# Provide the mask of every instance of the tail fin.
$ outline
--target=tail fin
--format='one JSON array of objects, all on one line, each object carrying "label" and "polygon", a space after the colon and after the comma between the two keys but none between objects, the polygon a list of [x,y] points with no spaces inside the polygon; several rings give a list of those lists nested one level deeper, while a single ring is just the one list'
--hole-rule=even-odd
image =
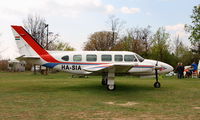
[{"label": "tail fin", "polygon": [[13,26],[15,25],[11,26],[12,28],[13,33],[15,37],[15,40],[17,44],[17,46],[21,55],[24,56],[29,56],[27,57],[34,56],[39,56],[44,60],[48,62],[60,62],[58,61],[45,50],[42,46],[38,44],[30,34],[21,26]]},{"label": "tail fin", "polygon": [[32,56],[43,55],[47,53],[47,51],[40,46],[28,32],[21,26],[13,26],[15,25],[11,26],[12,28],[13,33],[15,38],[16,43],[19,50],[19,53],[22,55],[28,56]]}]

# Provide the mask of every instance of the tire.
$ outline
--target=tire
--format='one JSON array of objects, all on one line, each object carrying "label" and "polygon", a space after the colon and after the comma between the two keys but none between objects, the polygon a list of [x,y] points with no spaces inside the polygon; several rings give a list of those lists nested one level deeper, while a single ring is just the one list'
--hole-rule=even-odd
[{"label": "tire", "polygon": [[102,85],[107,85],[107,79],[102,79]]},{"label": "tire", "polygon": [[155,88],[160,88],[161,86],[162,85],[158,82],[155,82],[154,85]]},{"label": "tire", "polygon": [[107,90],[110,91],[114,91],[116,87],[115,85],[107,85]]}]

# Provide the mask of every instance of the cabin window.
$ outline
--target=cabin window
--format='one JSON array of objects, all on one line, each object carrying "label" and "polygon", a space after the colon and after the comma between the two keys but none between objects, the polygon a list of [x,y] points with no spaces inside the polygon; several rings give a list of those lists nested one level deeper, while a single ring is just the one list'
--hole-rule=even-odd
[{"label": "cabin window", "polygon": [[112,61],[112,56],[110,55],[102,55],[101,58],[102,61]]},{"label": "cabin window", "polygon": [[65,57],[64,55],[61,59],[65,61],[69,61],[69,56],[67,54]]},{"label": "cabin window", "polygon": [[119,62],[122,61],[123,61],[123,56],[121,55],[115,55],[115,61]]},{"label": "cabin window", "polygon": [[82,61],[82,55],[74,55],[73,57],[73,61]]},{"label": "cabin window", "polygon": [[89,61],[97,61],[97,55],[93,54],[89,54],[86,56],[86,60]]},{"label": "cabin window", "polygon": [[125,55],[124,57],[124,61],[129,62],[134,62],[132,61],[136,62],[137,60],[134,55]]}]

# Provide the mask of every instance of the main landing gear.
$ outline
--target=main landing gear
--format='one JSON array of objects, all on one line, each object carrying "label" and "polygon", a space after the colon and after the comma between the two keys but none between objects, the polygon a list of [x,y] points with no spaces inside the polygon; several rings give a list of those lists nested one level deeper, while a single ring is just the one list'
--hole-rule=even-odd
[{"label": "main landing gear", "polygon": [[[115,90],[116,86],[117,85],[112,84],[108,84],[108,79],[106,78],[102,78],[102,85],[103,85],[107,87],[107,90],[111,91]],[[106,77],[107,77],[107,76],[106,75]]]},{"label": "main landing gear", "polygon": [[107,85],[107,73],[103,73],[102,78],[102,83],[101,81],[102,85]]},{"label": "main landing gear", "polygon": [[108,72],[105,72],[102,77],[102,85],[106,85],[108,91],[114,91],[116,87],[116,85],[114,83],[115,73],[115,69],[113,68],[111,69],[109,69]]},{"label": "main landing gear", "polygon": [[[116,88],[116,86],[114,82],[115,74],[115,69],[113,68],[111,68],[107,71],[109,72],[104,72],[102,76],[102,83],[101,81],[102,85],[106,86],[108,91],[114,91]],[[158,80],[158,69],[160,69],[156,66],[158,66],[158,62],[157,61],[155,68],[155,72],[156,82],[154,84],[155,89],[156,88],[160,88],[161,86],[160,82]]]}]

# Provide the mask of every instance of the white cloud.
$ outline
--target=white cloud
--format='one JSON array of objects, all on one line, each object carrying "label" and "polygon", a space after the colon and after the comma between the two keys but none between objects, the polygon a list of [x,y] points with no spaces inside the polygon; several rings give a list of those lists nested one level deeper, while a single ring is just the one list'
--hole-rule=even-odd
[{"label": "white cloud", "polygon": [[188,39],[189,35],[187,32],[185,32],[184,28],[185,24],[178,24],[174,25],[169,25],[165,26],[166,31],[170,33],[171,35],[171,39],[174,39],[179,36],[179,37],[183,42],[185,45],[190,46],[190,43]]},{"label": "white cloud", "polygon": [[47,16],[58,15],[66,17],[77,17],[81,14],[86,11],[94,11],[103,12],[107,14],[111,14],[115,12],[121,12],[125,14],[134,14],[140,12],[140,9],[138,8],[129,8],[125,6],[121,8],[114,8],[116,7],[110,4],[105,4],[101,1],[103,0],[6,0],[2,2],[1,1],[0,8],[1,19],[4,18],[6,19],[18,16],[27,16],[27,14],[34,13],[39,14],[42,16]]},{"label": "white cloud", "polygon": [[173,33],[174,36],[178,36],[182,38],[188,38],[188,33],[185,32],[184,28],[185,24],[178,24],[174,25],[171,25],[165,26],[166,30],[171,33]]},{"label": "white cloud", "polygon": [[184,30],[184,26],[186,25],[182,24],[177,24],[175,25],[169,25],[165,27],[167,29],[165,30],[172,31],[183,31]]},{"label": "white cloud", "polygon": [[[78,15],[82,12],[93,9],[97,9],[103,6],[101,0],[16,0],[6,0],[0,3],[0,14],[5,16],[13,16],[26,15],[30,13],[39,13],[43,15],[58,15],[66,16],[70,17],[71,15],[73,17]],[[6,18],[8,17],[4,17]]]},{"label": "white cloud", "polygon": [[111,14],[114,13],[115,9],[116,8],[112,5],[105,5],[105,10],[107,14]]},{"label": "white cloud", "polygon": [[140,8],[129,8],[125,6],[121,8],[121,12],[125,14],[132,14],[139,13],[140,12]]}]

